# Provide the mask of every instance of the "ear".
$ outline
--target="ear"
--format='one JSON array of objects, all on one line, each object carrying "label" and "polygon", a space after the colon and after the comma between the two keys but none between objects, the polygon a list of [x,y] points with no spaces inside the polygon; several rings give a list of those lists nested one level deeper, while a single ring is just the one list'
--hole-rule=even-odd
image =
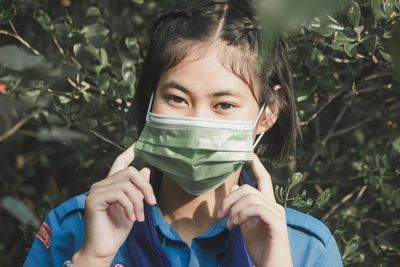
[{"label": "ear", "polygon": [[[260,118],[256,127],[256,135],[258,135],[269,130],[275,123],[277,120],[279,115],[279,111],[278,108],[271,107],[267,105],[264,110],[260,117]],[[276,94],[281,93],[278,91],[282,90],[282,89],[281,85],[275,85],[273,88]],[[276,100],[277,102],[279,98],[277,96]]]}]

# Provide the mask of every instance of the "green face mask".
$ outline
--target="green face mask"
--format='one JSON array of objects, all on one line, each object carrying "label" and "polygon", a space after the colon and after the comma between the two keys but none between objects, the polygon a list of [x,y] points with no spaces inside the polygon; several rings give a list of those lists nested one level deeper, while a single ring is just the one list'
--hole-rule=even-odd
[{"label": "green face mask", "polygon": [[265,106],[261,109],[255,122],[251,121],[239,121],[208,119],[193,117],[180,117],[161,115],[150,112],[150,106],[152,102],[152,95],[146,119],[146,124],[135,146],[135,155],[161,171],[168,177],[172,179],[186,191],[193,195],[200,195],[214,190],[245,163],[251,163],[253,159],[253,150],[262,136],[261,134],[253,147],[252,132]]}]

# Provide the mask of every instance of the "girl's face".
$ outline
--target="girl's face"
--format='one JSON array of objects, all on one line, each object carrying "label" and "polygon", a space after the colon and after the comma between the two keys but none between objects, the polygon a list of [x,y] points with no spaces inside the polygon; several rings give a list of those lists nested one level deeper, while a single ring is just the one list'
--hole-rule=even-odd
[{"label": "girl's face", "polygon": [[[255,121],[260,110],[257,102],[247,84],[223,66],[220,59],[222,55],[221,49],[216,46],[210,46],[204,54],[200,54],[193,48],[182,62],[164,73],[160,78],[157,88],[152,108],[152,112],[163,115],[195,117],[230,120],[234,120]],[[261,116],[254,132],[254,136],[268,130],[276,120],[277,116],[267,107]],[[255,95],[258,95],[258,88],[255,88]]]}]

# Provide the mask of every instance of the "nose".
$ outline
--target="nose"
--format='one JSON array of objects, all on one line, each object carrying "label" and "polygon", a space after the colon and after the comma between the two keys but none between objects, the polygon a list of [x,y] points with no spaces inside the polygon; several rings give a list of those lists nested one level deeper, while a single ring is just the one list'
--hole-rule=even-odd
[{"label": "nose", "polygon": [[190,109],[189,116],[193,117],[202,118],[213,118],[213,114],[209,107],[207,105],[203,104],[200,104],[196,105],[192,105],[194,106]]}]

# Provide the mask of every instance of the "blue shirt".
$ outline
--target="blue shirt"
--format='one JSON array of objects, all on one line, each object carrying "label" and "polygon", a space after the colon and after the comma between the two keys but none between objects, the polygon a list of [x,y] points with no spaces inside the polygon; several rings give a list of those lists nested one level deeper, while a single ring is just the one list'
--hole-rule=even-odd
[{"label": "blue shirt", "polygon": [[[224,238],[225,233],[229,233],[230,242],[225,242],[229,248],[222,261],[221,266],[253,266],[245,248],[240,233],[240,228],[231,229],[231,233],[225,229],[226,224],[225,220],[220,220],[208,231],[202,234],[194,240],[191,249],[181,241],[179,237],[166,222],[161,219],[159,207],[151,207],[145,204],[146,221],[141,223],[135,222],[128,238],[122,245],[114,258],[111,266],[115,267],[128,266],[136,267],[159,266],[180,266],[187,266],[197,263],[201,266],[212,266],[215,261],[215,254],[222,248],[221,243]],[[70,198],[49,212],[33,242],[32,246],[24,262],[24,267],[39,266],[43,267],[62,266],[65,261],[70,259],[83,246],[85,235],[85,203],[88,192]],[[312,216],[286,207],[286,219],[293,262],[295,267],[343,267],[340,253],[334,237],[324,223]],[[215,242],[215,247],[207,247],[212,244],[211,237]],[[160,230],[157,238],[156,228]],[[143,264],[150,262],[153,264]]]},{"label": "blue shirt", "polygon": [[187,266],[191,267],[208,266],[206,267],[216,266],[216,256],[224,250],[225,246],[225,240],[226,240],[230,230],[227,226],[227,218],[225,217],[221,219],[208,230],[192,240],[191,247],[183,240],[171,225],[166,222],[158,205],[152,206],[152,210],[154,225],[157,227],[158,235],[160,239],[162,250],[167,254],[168,258],[173,266]]}]

